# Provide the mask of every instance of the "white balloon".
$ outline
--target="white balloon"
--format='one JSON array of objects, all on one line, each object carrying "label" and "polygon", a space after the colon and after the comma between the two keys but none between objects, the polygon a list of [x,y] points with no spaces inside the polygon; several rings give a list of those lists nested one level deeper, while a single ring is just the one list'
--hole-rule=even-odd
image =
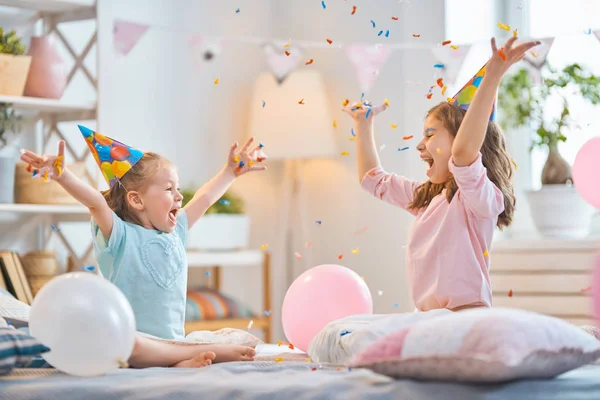
[{"label": "white balloon", "polygon": [[34,299],[30,312],[29,327],[31,335],[49,348],[50,352],[42,354],[45,360],[55,368],[69,374],[80,376],[98,376],[119,368],[120,364],[127,361],[132,353],[136,331],[134,313],[127,299],[117,287],[104,278],[88,272],[73,272],[55,278],[42,287]]}]

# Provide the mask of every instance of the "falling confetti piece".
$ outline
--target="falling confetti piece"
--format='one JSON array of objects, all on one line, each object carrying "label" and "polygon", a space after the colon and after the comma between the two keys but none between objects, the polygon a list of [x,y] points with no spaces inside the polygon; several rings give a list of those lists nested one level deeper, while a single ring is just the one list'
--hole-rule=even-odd
[{"label": "falling confetti piece", "polygon": [[38,170],[34,170],[32,176],[33,177],[34,177],[40,172]]},{"label": "falling confetti piece", "polygon": [[337,258],[340,260],[343,258],[343,254],[338,254]]},{"label": "falling confetti piece", "polygon": [[392,16],[391,19],[396,21],[400,18],[397,17]]},{"label": "falling confetti piece", "polygon": [[289,349],[294,350],[295,348],[293,344],[289,343],[288,346]]},{"label": "falling confetti piece", "polygon": [[305,62],[305,65],[309,65],[313,63],[314,61],[315,60],[311,58],[308,62]]},{"label": "falling confetti piece", "polygon": [[268,244],[264,244],[260,246],[260,250],[263,250],[267,248],[268,246]]},{"label": "falling confetti piece", "polygon": [[503,61],[506,61],[506,56],[504,52],[504,49],[502,48],[498,50],[498,53],[500,57]]},{"label": "falling confetti piece", "polygon": [[401,148],[398,148],[398,151],[403,151],[409,149],[409,147],[405,147]]},{"label": "falling confetti piece", "polygon": [[341,338],[342,337],[351,333],[352,332],[345,330],[347,331],[342,331],[340,334]]},{"label": "falling confetti piece", "polygon": [[485,256],[483,257],[488,257],[489,253],[486,249],[483,254]]},{"label": "falling confetti piece", "polygon": [[446,101],[452,103],[454,102],[454,99],[450,97],[448,97],[447,96]]},{"label": "falling confetti piece", "polygon": [[229,205],[230,203],[230,201],[225,199],[221,199],[220,201],[219,199],[219,203],[223,205]]},{"label": "falling confetti piece", "polygon": [[322,224],[322,221],[320,220],[318,220],[314,222],[317,224],[320,225]]},{"label": "falling confetti piece", "polygon": [[390,124],[391,129],[396,129],[397,127],[397,125],[395,124]]},{"label": "falling confetti piece", "polygon": [[452,45],[449,47],[453,50],[457,50],[461,47],[460,46]]},{"label": "falling confetti piece", "polygon": [[441,45],[444,46],[445,46],[451,43],[451,40],[445,40],[447,41],[443,41]]},{"label": "falling confetti piece", "polygon": [[589,287],[581,289],[580,290],[581,293],[585,293],[592,290],[592,286],[589,286]]},{"label": "falling confetti piece", "polygon": [[311,368],[311,371],[316,371],[317,369],[318,368],[315,367]]},{"label": "falling confetti piece", "polygon": [[333,127],[336,128],[338,127],[336,120],[334,120],[333,123]]},{"label": "falling confetti piece", "polygon": [[58,156],[56,160],[53,162],[53,166],[57,169],[58,175],[59,176],[63,175],[62,174],[62,164],[64,156],[60,155],[62,156]]},{"label": "falling confetti piece", "polygon": [[433,94],[434,93],[429,93],[426,97],[427,99],[431,99]]},{"label": "falling confetti piece", "polygon": [[513,290],[511,290],[513,289],[509,290],[508,295],[508,297],[512,297],[513,295]]},{"label": "falling confetti piece", "polygon": [[277,340],[277,346],[281,346],[281,340]]},{"label": "falling confetti piece", "polygon": [[498,22],[497,26],[501,29],[508,31],[512,31],[511,30],[510,26],[507,25],[500,22]]},{"label": "falling confetti piece", "polygon": [[244,167],[245,165],[244,161],[240,161],[238,165],[240,168]]},{"label": "falling confetti piece", "polygon": [[327,38],[326,41],[330,44],[332,44],[332,40]]},{"label": "falling confetti piece", "polygon": [[326,4],[324,0],[320,3],[322,4],[322,8],[325,9],[326,9]]},{"label": "falling confetti piece", "polygon": [[43,177],[44,182],[48,182],[49,178],[49,172],[47,171],[45,171]]},{"label": "falling confetti piece", "polygon": [[349,100],[347,99],[345,99],[342,103],[342,104],[344,107],[348,105],[349,104]]},{"label": "falling confetti piece", "polygon": [[356,137],[349,137],[348,140],[353,141],[355,141]]},{"label": "falling confetti piece", "polygon": [[445,65],[443,64],[437,63],[439,64],[434,64],[434,66],[432,67],[441,69],[445,68]]},{"label": "falling confetti piece", "polygon": [[240,13],[240,9],[238,7],[235,12],[238,13]]},{"label": "falling confetti piece", "polygon": [[355,236],[365,232],[368,230],[368,226],[366,226],[361,229],[355,232],[354,233]]},{"label": "falling confetti piece", "polygon": [[436,152],[439,154],[443,153],[441,152],[443,151],[439,148],[435,150],[437,151]]},{"label": "falling confetti piece", "polygon": [[271,316],[269,315],[273,312],[270,310],[265,310],[264,312],[265,316]]},{"label": "falling confetti piece", "polygon": [[358,7],[354,5],[352,9],[351,15],[354,15],[356,12],[357,8]]},{"label": "falling confetti piece", "polygon": [[356,255],[357,254],[359,253],[359,248],[354,249],[352,250],[352,254]]},{"label": "falling confetti piece", "polygon": [[290,52],[286,50],[285,53],[285,55],[289,57],[291,53]]},{"label": "falling confetti piece", "polygon": [[278,362],[282,362],[283,360],[283,358],[281,357],[279,357],[274,360],[274,361],[278,363]]},{"label": "falling confetti piece", "polygon": [[83,266],[83,268],[81,268],[85,271],[92,272],[95,270],[95,266],[91,265],[89,266]]},{"label": "falling confetti piece", "polygon": [[378,292],[377,292],[379,296],[382,296],[383,295],[383,291],[382,290],[378,290]]},{"label": "falling confetti piece", "polygon": [[413,138],[414,136],[415,135],[411,135],[409,136],[405,136],[404,135],[403,140],[409,140]]},{"label": "falling confetti piece", "polygon": [[379,31],[377,36],[381,36],[382,35],[384,31],[382,30]]},{"label": "falling confetti piece", "polygon": [[394,303],[393,306],[394,308],[398,308],[399,307],[399,303]]},{"label": "falling confetti piece", "polygon": [[516,171],[518,169],[518,165],[516,164],[515,160],[511,158],[511,161]]},{"label": "falling confetti piece", "polygon": [[354,138],[356,135],[353,128],[351,128],[351,134]]},{"label": "falling confetti piece", "polygon": [[420,34],[413,34],[411,35],[415,38],[418,38],[422,35]]},{"label": "falling confetti piece", "polygon": [[211,273],[207,271],[206,273],[205,271],[205,276],[210,277],[211,275]]},{"label": "falling confetti piece", "polygon": [[388,98],[384,99],[384,103],[386,106],[390,106],[390,103],[388,99],[386,99]]},{"label": "falling confetti piece", "polygon": [[586,29],[588,30],[584,31],[584,34],[590,35],[592,33],[592,29]]},{"label": "falling confetti piece", "polygon": [[262,100],[262,107],[263,109],[266,105],[266,101],[264,100]]},{"label": "falling confetti piece", "polygon": [[308,358],[305,360],[307,363],[311,361],[310,358]]},{"label": "falling confetti piece", "polygon": [[371,108],[370,107],[367,111],[366,115],[365,116],[366,119],[368,119],[371,112]]},{"label": "falling confetti piece", "polygon": [[516,29],[514,30],[513,31],[513,36],[516,37],[518,36],[518,30]]},{"label": "falling confetti piece", "polygon": [[253,320],[250,320],[250,321],[247,326],[247,329],[251,329],[253,324]]},{"label": "falling confetti piece", "polygon": [[217,79],[214,81],[215,86],[217,84],[219,84],[219,78],[215,78]]},{"label": "falling confetti piece", "polygon": [[436,82],[439,87],[442,88],[443,88],[444,84],[443,83],[443,78],[438,78]]},{"label": "falling confetti piece", "polygon": [[51,229],[56,232],[60,232],[61,230],[55,226],[56,225],[51,224]]},{"label": "falling confetti piece", "polygon": [[311,246],[311,242],[306,242],[305,245],[306,248],[309,248]]},{"label": "falling confetti piece", "polygon": [[348,152],[341,152],[341,156],[349,156],[350,153]]},{"label": "falling confetti piece", "polygon": [[303,98],[297,103],[302,105],[306,104],[304,102],[304,98]]},{"label": "falling confetti piece", "polygon": [[287,45],[286,43],[283,47],[286,49],[290,47],[291,45],[291,39],[289,39]]},{"label": "falling confetti piece", "polygon": [[447,86],[444,85],[442,88],[441,94],[444,95],[445,95],[446,89],[447,91]]},{"label": "falling confetti piece", "polygon": [[386,30],[385,37],[389,37],[389,35],[390,31],[388,30]]},{"label": "falling confetti piece", "polygon": [[297,259],[300,260],[302,259],[302,255],[300,253],[296,252],[294,254]]},{"label": "falling confetti piece", "polygon": [[30,173],[32,172],[32,168],[31,164],[28,164],[26,168],[26,171]]}]

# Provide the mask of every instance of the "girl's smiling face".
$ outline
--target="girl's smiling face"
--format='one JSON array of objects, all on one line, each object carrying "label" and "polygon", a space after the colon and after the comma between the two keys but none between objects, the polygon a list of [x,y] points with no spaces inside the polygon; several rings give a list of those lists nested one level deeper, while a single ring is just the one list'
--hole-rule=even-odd
[{"label": "girl's smiling face", "polygon": [[421,159],[427,163],[427,170],[426,174],[431,182],[437,184],[445,183],[450,178],[449,161],[454,137],[434,115],[429,115],[426,119],[424,126],[423,138],[417,146]]}]

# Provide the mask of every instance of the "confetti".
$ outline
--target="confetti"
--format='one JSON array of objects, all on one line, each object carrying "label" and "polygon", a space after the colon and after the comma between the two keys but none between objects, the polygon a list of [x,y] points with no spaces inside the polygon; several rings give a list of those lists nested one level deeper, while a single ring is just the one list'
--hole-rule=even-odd
[{"label": "confetti", "polygon": [[333,127],[336,128],[338,127],[336,120],[334,120],[333,123]]},{"label": "confetti", "polygon": [[395,124],[390,124],[391,129],[396,129],[397,127],[397,125]]},{"label": "confetti", "polygon": [[286,43],[283,47],[287,49],[288,48],[291,46],[291,39],[289,39],[287,45]]},{"label": "confetti", "polygon": [[347,331],[342,331],[340,334],[341,338],[342,337],[346,335],[351,333],[352,332],[345,330]]},{"label": "confetti", "polygon": [[264,145],[261,141],[259,144],[260,149],[261,148],[265,147],[264,146]]},{"label": "confetti", "polygon": [[43,176],[44,182],[48,182],[49,178],[49,172],[47,171],[45,171]]},{"label": "confetti", "polygon": [[513,31],[513,36],[516,37],[518,36],[518,30],[516,29],[514,30]]},{"label": "confetti", "polygon": [[250,320],[250,321],[247,326],[247,329],[251,329],[253,324],[253,320]]},{"label": "confetti", "polygon": [[434,66],[432,67],[441,69],[445,68],[445,65],[443,64],[437,63],[439,64],[434,64]]},{"label": "confetti", "polygon": [[433,94],[434,93],[429,93],[426,97],[427,99],[431,99]]},{"label": "confetti", "polygon": [[95,266],[91,265],[89,266],[84,266],[83,265],[82,270],[90,272],[93,272],[95,270]]},{"label": "confetti", "polygon": [[347,99],[345,99],[342,103],[342,104],[344,107],[348,105],[349,104],[349,100]]},{"label": "confetti", "polygon": [[413,34],[411,35],[415,38],[418,38],[422,35],[420,34]]},{"label": "confetti", "polygon": [[219,203],[223,205],[229,205],[230,203],[230,201],[225,199],[221,199],[220,201],[219,199]]},{"label": "confetti", "polygon": [[266,104],[266,101],[264,100],[262,100],[262,108],[265,108]]},{"label": "confetti", "polygon": [[366,115],[365,116],[366,119],[368,119],[371,112],[371,108],[370,107],[367,111]]},{"label": "confetti", "polygon": [[409,147],[405,147],[401,148],[398,148],[398,151],[403,151],[409,149]]},{"label": "confetti", "polygon": [[394,308],[398,308],[399,307],[399,303],[394,303],[393,306]]},{"label": "confetti", "polygon": [[452,45],[449,47],[453,50],[457,50],[461,47],[460,46]]},{"label": "confetti", "polygon": [[361,229],[355,232],[354,231],[354,235],[358,235],[367,231],[368,230],[368,226],[366,226]]},{"label": "confetti", "polygon": [[436,82],[439,87],[442,88],[443,88],[444,84],[443,83],[443,78],[438,78]]},{"label": "confetti", "polygon": [[269,315],[273,312],[270,310],[265,310],[264,312],[265,316],[271,316]]},{"label": "confetti", "polygon": [[311,246],[311,242],[306,242],[305,245],[306,248],[309,248]]},{"label": "confetti", "polygon": [[56,160],[53,162],[53,166],[57,169],[58,173],[58,177],[62,175],[62,168],[64,156],[62,155],[60,156],[58,156]]},{"label": "confetti", "polygon": [[306,104],[304,102],[304,98],[303,98],[297,103],[302,105]]},{"label": "confetti", "polygon": [[386,30],[385,37],[389,37],[389,35],[390,31],[388,30]]},{"label": "confetti", "polygon": [[498,53],[500,57],[503,61],[506,61],[506,56],[504,52],[504,49],[502,48],[498,50]]},{"label": "confetti", "polygon": [[326,41],[330,44],[332,44],[332,40],[327,38]]},{"label": "confetti", "polygon": [[511,158],[511,161],[516,171],[518,169],[518,165],[516,164],[515,160]]},{"label": "confetti", "polygon": [[268,244],[264,244],[260,246],[260,250],[263,250],[267,248],[268,246]]},{"label": "confetti", "polygon": [[26,171],[30,173],[32,172],[32,167],[29,163],[26,168]]},{"label": "confetti", "polygon": [[61,230],[55,226],[56,225],[51,224],[51,229],[56,232],[60,232]]},{"label": "confetti", "polygon": [[32,177],[34,177],[40,172],[38,170],[34,170],[33,173]]},{"label": "confetti", "polygon": [[302,259],[302,255],[300,253],[296,252],[294,254],[297,259],[300,260]]},{"label": "confetti", "polygon": [[396,21],[400,18],[397,17],[392,16],[391,19]]},{"label": "confetti", "polygon": [[338,254],[337,258],[340,260],[343,258],[343,254]]},{"label": "confetti", "polygon": [[356,13],[357,7],[355,4],[352,9],[351,15],[354,15]]},{"label": "confetti", "polygon": [[403,140],[409,140],[413,138],[414,136],[415,135],[411,135],[409,136],[405,136],[404,135]]},{"label": "confetti", "polygon": [[240,169],[241,168],[245,166],[245,165],[244,161],[240,161],[238,165]]},{"label": "confetti", "polygon": [[216,80],[214,82],[215,85],[219,84],[219,78],[216,78]]},{"label": "confetti", "polygon": [[350,153],[348,152],[341,152],[341,156],[349,156]]},{"label": "confetti", "polygon": [[353,141],[357,138],[355,137],[349,137],[348,140]]},{"label": "confetti", "polygon": [[285,53],[286,56],[290,56],[291,53],[290,52],[286,50]]},{"label": "confetti", "polygon": [[288,346],[289,349],[294,350],[295,348],[293,344],[289,343]]},{"label": "confetti", "polygon": [[281,357],[279,357],[274,360],[276,363],[284,361],[283,360],[283,358]]},{"label": "confetti", "polygon": [[441,94],[444,95],[445,95],[446,89],[447,91],[447,86],[444,85],[442,88]]},{"label": "confetti", "polygon": [[510,26],[507,25],[500,22],[498,22],[497,26],[501,29],[508,31],[512,31],[511,30]]},{"label": "confetti", "polygon": [[322,223],[322,221],[320,220],[316,220],[315,223],[319,225],[323,224]]},{"label": "confetti", "polygon": [[359,253],[359,248],[354,249],[352,250],[352,254],[356,255],[357,254]]},{"label": "confetti", "polygon": [[311,371],[316,371],[317,369],[318,368],[315,367],[311,368]]},{"label": "confetti", "polygon": [[539,57],[538,56],[538,54],[532,51],[530,51],[530,54],[535,58]]},{"label": "confetti", "polygon": [[371,24],[372,24],[372,28],[375,28],[376,27],[376,23],[372,20],[370,20]]},{"label": "confetti", "polygon": [[508,293],[508,297],[512,297],[513,295],[513,291],[511,288]]},{"label": "confetti", "polygon": [[377,294],[380,296],[384,295],[383,294],[383,291],[382,290],[378,290]]},{"label": "confetti", "polygon": [[382,30],[380,31],[379,31],[377,36],[381,36],[382,35],[384,31]]},{"label": "confetti", "polygon": [[208,277],[212,276],[211,275],[211,274],[208,270],[206,273],[205,271],[205,276]]},{"label": "confetti", "polygon": [[310,358],[308,358],[304,361],[309,362],[311,361]]},{"label": "confetti", "polygon": [[351,128],[351,134],[354,138],[356,135],[353,128]]},{"label": "confetti", "polygon": [[281,346],[281,340],[277,340],[277,346]]},{"label": "confetti", "polygon": [[447,41],[443,41],[441,45],[444,46],[445,46],[451,43],[451,40],[445,40]]},{"label": "confetti", "polygon": [[486,249],[483,254],[485,256],[483,257],[488,257],[489,255],[489,253]]},{"label": "confetti", "polygon": [[238,7],[235,12],[238,13],[240,13],[240,9]]},{"label": "confetti", "polygon": [[323,9],[326,9],[326,4],[324,0],[321,2],[321,4]]},{"label": "confetti", "polygon": [[390,106],[389,100],[386,98],[384,99],[384,103],[386,106]]},{"label": "confetti", "polygon": [[454,102],[454,99],[450,97],[448,97],[447,96],[446,101],[452,103]]},{"label": "confetti", "polygon": [[592,290],[592,286],[589,286],[589,287],[581,289],[580,290],[581,293],[585,293]]},{"label": "confetti", "polygon": [[311,58],[308,62],[305,62],[305,65],[309,65],[313,63],[314,61],[315,60]]},{"label": "confetti", "polygon": [[443,153],[441,152],[443,151],[439,148],[435,150],[437,151],[436,152],[439,154]]}]

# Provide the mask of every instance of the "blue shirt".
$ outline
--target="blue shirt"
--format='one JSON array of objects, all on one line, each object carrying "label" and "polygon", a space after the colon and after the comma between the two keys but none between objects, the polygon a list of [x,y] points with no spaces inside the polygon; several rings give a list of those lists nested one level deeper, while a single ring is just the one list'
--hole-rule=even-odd
[{"label": "blue shirt", "polygon": [[177,215],[177,226],[171,234],[147,228],[122,220],[113,212],[113,226],[109,241],[105,239],[96,222],[92,218],[92,231],[95,253],[102,274],[122,291],[132,306],[135,316],[137,330],[164,339],[183,339],[184,332],[187,280],[187,262],[185,249],[188,229],[188,218],[183,208]]}]

